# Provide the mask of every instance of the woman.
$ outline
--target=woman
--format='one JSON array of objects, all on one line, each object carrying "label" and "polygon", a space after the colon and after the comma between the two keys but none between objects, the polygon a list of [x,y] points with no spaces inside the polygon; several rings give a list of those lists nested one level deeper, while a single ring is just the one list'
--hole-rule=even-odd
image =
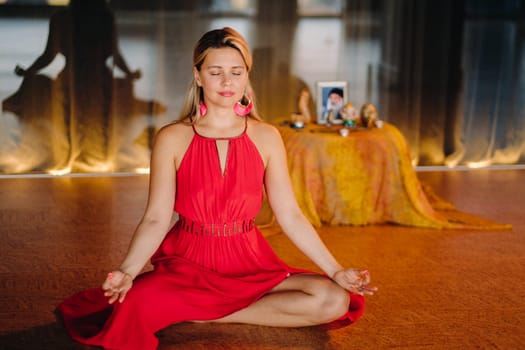
[{"label": "woman", "polygon": [[[248,74],[252,64],[251,55],[244,39],[231,28],[206,32],[194,49],[193,81],[179,122],[164,126],[157,135],[152,153],[149,196],[146,211],[136,230],[127,254],[119,268],[109,273],[101,288],[82,292],[62,303],[58,308],[71,335],[78,341],[114,349],[156,349],[157,343],[155,332],[171,324],[184,321],[232,322],[287,327],[298,327],[329,323],[338,320],[354,321],[361,315],[364,304],[362,295],[373,294],[375,288],[368,285],[370,278],[367,271],[343,268],[331,255],[297,205],[288,176],[285,150],[278,131],[273,127],[260,121],[249,98],[250,90]],[[263,185],[280,226],[293,242],[325,272],[326,276],[289,267],[277,257],[254,224],[263,196]],[[177,223],[169,229],[173,209],[180,215]],[[140,273],[150,257],[154,271]]]}]

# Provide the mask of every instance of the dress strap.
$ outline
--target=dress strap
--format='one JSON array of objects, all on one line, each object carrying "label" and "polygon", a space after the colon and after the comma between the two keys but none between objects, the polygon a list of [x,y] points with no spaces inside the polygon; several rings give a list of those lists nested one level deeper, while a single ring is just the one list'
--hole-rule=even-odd
[{"label": "dress strap", "polygon": [[246,116],[244,117],[245,119],[245,126],[242,134],[245,134],[247,130],[248,124],[248,118],[250,117]]}]

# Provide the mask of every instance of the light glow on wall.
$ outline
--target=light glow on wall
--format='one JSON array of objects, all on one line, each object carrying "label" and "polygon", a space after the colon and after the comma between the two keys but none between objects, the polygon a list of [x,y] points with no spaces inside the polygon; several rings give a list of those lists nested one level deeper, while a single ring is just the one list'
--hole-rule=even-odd
[{"label": "light glow on wall", "polygon": [[67,6],[69,4],[69,0],[47,0],[48,5],[53,6]]}]

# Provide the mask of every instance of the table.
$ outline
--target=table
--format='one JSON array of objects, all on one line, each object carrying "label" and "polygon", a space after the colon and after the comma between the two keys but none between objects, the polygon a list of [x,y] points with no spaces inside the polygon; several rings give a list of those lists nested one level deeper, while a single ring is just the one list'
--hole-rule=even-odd
[{"label": "table", "polygon": [[389,223],[411,226],[434,228],[493,228],[492,222],[472,220],[474,216],[458,216],[452,205],[434,196],[430,200],[412,165],[407,142],[398,129],[389,123],[384,123],[382,128],[351,130],[348,136],[344,137],[339,134],[340,126],[307,125],[304,129],[294,129],[287,125],[278,125],[287,151],[289,171],[294,191],[299,205],[305,215],[314,226],[329,225],[363,225]]}]

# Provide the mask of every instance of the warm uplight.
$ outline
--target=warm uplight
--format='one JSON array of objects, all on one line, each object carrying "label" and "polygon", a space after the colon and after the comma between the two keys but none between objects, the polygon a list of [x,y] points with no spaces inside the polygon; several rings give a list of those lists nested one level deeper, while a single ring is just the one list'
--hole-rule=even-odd
[{"label": "warm uplight", "polygon": [[68,168],[58,169],[49,170],[48,174],[55,176],[61,176],[67,174],[68,174],[71,172],[71,168],[70,167],[66,167]]},{"label": "warm uplight", "polygon": [[[94,165],[88,165],[78,163],[80,164],[75,164],[75,172],[90,173],[111,173],[113,169],[112,164],[105,163],[101,163]],[[48,174],[55,176],[60,176],[72,173],[72,167],[68,167],[60,169],[53,169],[48,171]]]},{"label": "warm uplight", "polygon": [[149,174],[150,172],[150,168],[136,168],[135,170],[134,168],[135,173],[142,174]]},{"label": "warm uplight", "polygon": [[491,165],[491,161],[486,160],[488,161],[470,162],[469,162],[466,164],[468,168],[476,169],[481,168],[487,167]]},{"label": "warm uplight", "polygon": [[447,167],[451,168],[455,168],[464,157],[465,153],[464,149],[460,149],[452,154],[447,156],[444,161],[444,163]]},{"label": "warm uplight", "polygon": [[48,5],[55,6],[64,6],[68,5],[70,1],[68,0],[47,0]]}]

